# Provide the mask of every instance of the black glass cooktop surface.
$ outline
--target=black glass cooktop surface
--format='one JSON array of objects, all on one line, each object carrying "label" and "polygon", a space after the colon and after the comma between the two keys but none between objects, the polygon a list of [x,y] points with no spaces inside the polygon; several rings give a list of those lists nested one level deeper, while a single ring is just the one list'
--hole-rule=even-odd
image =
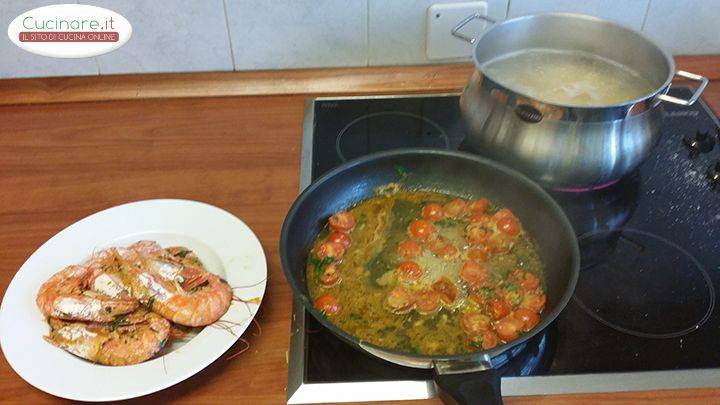
[{"label": "black glass cooktop surface", "polygon": [[[715,310],[716,297],[720,289],[720,187],[709,179],[720,172],[720,149],[716,120],[700,102],[690,107],[668,105],[660,141],[649,158],[633,173],[608,188],[582,193],[551,192],[573,222],[581,248],[581,274],[574,297],[552,325],[510,356],[499,360],[503,376],[574,374],[707,368],[720,368],[720,351],[715,349],[720,339],[720,311]],[[457,95],[316,100],[315,104],[312,152],[312,179],[347,160],[376,151],[412,146],[462,149],[465,136],[461,125]],[[357,351],[335,337],[308,315],[306,324],[305,377],[306,382],[330,382],[432,379],[431,371],[396,366]],[[705,151],[709,143],[717,144],[708,152],[691,151],[698,130]],[[672,95],[687,97],[690,90],[677,87]]]}]

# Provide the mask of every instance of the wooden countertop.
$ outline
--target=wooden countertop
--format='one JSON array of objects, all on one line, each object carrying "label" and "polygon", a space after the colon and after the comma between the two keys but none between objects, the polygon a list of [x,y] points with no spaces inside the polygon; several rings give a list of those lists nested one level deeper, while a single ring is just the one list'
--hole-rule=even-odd
[{"label": "wooden countertop", "polygon": [[[140,399],[144,402],[235,403],[284,403],[286,398],[287,352],[290,334],[291,290],[284,278],[278,255],[279,232],[287,210],[298,193],[301,131],[304,94],[373,93],[459,91],[472,68],[465,65],[353,69],[330,69],[314,71],[182,75],[181,79],[169,75],[73,79],[33,79],[0,81],[0,136],[0,247],[0,291],[3,295],[14,274],[31,253],[50,237],[70,224],[101,209],[130,201],[154,198],[180,198],[204,201],[227,210],[244,220],[258,235],[268,258],[269,273],[267,290],[258,318],[263,330],[261,336],[253,326],[245,334],[251,349],[231,360],[226,358],[243,347],[239,343],[201,373],[173,387]],[[711,402],[720,399],[720,388],[666,391],[507,398],[507,403],[571,403],[590,402],[634,403],[660,400],[664,403]],[[26,402],[54,402],[58,399],[31,387],[12,371],[3,355],[0,365],[0,399]],[[720,57],[679,57],[679,68],[720,80]],[[720,82],[713,82],[703,96],[717,112],[720,108]]]}]

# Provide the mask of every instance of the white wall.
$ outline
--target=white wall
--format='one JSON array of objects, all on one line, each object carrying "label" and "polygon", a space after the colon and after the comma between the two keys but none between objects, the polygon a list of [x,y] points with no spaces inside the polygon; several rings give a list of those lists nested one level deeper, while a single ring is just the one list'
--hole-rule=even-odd
[{"label": "white wall", "polygon": [[[68,60],[48,58],[25,52],[13,45],[4,33],[11,20],[23,12],[36,7],[73,1],[33,0],[0,0],[0,78],[164,72],[216,71],[439,63],[444,61],[428,60],[425,55],[425,13],[429,5],[455,1],[441,0],[121,0],[89,0],[77,2],[109,8],[125,16],[133,25],[133,36],[127,44],[118,50],[95,58]],[[615,20],[646,33],[673,54],[695,54],[720,53],[720,0],[488,0],[489,15],[497,19],[547,11],[571,11],[595,15]]]}]

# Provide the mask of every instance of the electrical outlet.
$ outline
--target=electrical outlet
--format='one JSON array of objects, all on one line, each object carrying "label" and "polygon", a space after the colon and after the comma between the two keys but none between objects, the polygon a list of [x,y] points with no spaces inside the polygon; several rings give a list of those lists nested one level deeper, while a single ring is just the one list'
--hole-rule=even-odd
[{"label": "electrical outlet", "polygon": [[[458,22],[475,13],[487,16],[488,2],[482,1],[469,2],[438,4],[431,5],[427,10],[426,21],[426,54],[428,59],[444,59],[468,57],[472,55],[473,46],[465,41],[455,37],[451,34],[451,30]],[[475,18],[463,28],[462,33],[472,37],[477,37],[489,27],[489,23]]]}]

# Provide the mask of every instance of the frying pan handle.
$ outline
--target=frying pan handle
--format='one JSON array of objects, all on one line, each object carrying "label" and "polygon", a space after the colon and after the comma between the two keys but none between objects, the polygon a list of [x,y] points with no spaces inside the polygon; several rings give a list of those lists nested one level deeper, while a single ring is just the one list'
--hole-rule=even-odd
[{"label": "frying pan handle", "polygon": [[501,381],[499,372],[493,368],[489,368],[485,370],[466,373],[441,374],[436,367],[434,370],[434,379],[439,389],[439,398],[446,404],[472,404],[503,405],[500,389],[500,383]]}]

